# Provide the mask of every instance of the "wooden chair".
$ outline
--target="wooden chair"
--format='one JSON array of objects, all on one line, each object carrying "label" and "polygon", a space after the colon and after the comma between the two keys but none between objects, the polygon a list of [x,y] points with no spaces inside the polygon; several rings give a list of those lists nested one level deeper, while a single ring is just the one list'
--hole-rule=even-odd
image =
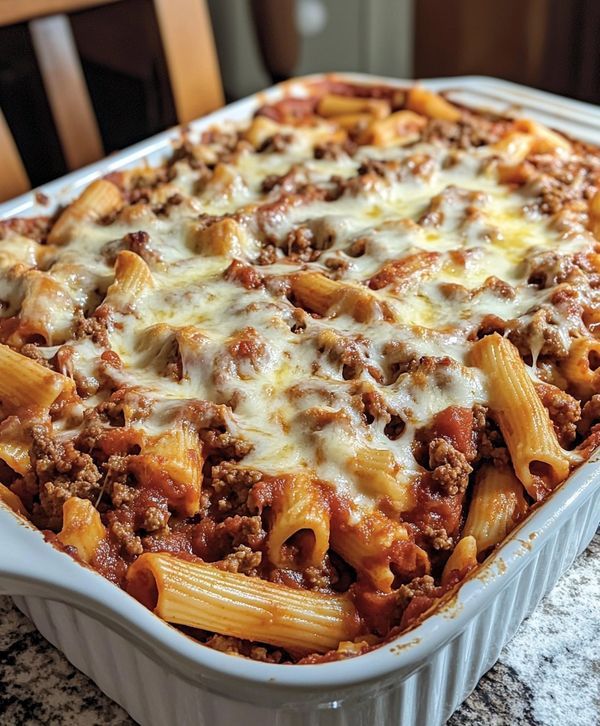
[{"label": "wooden chair", "polygon": [[[117,2],[123,0],[0,0],[0,27],[27,21],[44,86],[67,166],[72,170],[101,158],[104,153],[96,119],[86,85],[67,13]],[[210,21],[205,0],[153,0],[179,123],[186,123],[223,105],[223,92]],[[16,196],[30,188],[29,180],[8,126],[0,108],[0,201]]]}]

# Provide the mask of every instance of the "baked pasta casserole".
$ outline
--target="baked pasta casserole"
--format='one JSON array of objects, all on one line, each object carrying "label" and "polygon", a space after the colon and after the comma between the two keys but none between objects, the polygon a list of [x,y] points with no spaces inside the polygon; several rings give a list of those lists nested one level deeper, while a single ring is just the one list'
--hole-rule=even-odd
[{"label": "baked pasta casserole", "polygon": [[529,119],[501,117],[464,108],[421,87],[360,86],[331,79],[305,84],[302,95],[282,97],[259,108],[250,123],[224,123],[201,133],[186,132],[165,164],[114,173],[91,183],[70,205],[51,216],[0,222],[0,490],[4,502],[43,530],[48,541],[123,588],[164,619],[211,648],[274,663],[317,663],[359,655],[404,631],[432,611],[600,442],[600,152]]}]

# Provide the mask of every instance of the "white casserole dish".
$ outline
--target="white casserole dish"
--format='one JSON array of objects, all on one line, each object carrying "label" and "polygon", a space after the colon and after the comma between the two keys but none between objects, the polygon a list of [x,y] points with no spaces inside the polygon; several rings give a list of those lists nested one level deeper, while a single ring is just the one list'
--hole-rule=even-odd
[{"label": "white casserole dish", "polygon": [[[160,620],[127,594],[45,543],[42,536],[0,505],[0,592],[12,594],[18,607],[30,617],[43,635],[143,725],[186,724],[286,726],[364,726],[376,724],[401,724],[405,726],[439,726],[467,696],[524,619],[593,536],[600,519],[600,471],[596,454],[543,503],[460,589],[457,595],[419,626],[369,654],[345,661],[309,666],[279,666],[232,657],[202,646]],[[503,111],[512,106],[574,136],[600,144],[600,109],[494,79],[465,77],[424,82],[430,89],[459,89],[451,96],[471,105]],[[158,163],[180,133],[173,129],[40,189],[56,204],[69,199],[96,176],[148,161]],[[247,118],[259,103],[282,94],[277,87],[239,102],[190,125],[200,130],[219,120]],[[31,193],[0,206],[0,217],[49,213]],[[343,73],[342,79],[405,85],[409,82]]]}]

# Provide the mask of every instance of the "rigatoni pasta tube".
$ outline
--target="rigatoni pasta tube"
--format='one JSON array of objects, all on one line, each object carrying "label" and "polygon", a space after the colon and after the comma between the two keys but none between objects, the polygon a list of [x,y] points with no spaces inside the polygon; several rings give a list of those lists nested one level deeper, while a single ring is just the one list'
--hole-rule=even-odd
[{"label": "rigatoni pasta tube", "polygon": [[[326,502],[317,484],[308,476],[300,474],[288,477],[279,495],[274,499],[271,510],[272,514],[272,522],[268,542],[268,559],[277,566],[283,567],[297,565],[320,567],[323,563],[324,558],[329,546],[330,515]],[[295,535],[300,539],[296,544],[300,551],[298,563],[291,562],[285,543]]]},{"label": "rigatoni pasta tube", "polygon": [[400,110],[385,118],[373,121],[360,136],[359,141],[379,146],[400,145],[415,141],[424,127],[427,123],[427,118],[410,110]]},{"label": "rigatoni pasta tube", "polygon": [[41,337],[46,345],[56,345],[65,342],[71,335],[75,313],[75,305],[66,287],[46,273],[35,270],[30,270],[24,275],[25,289],[25,294],[18,317],[19,321],[18,327],[8,340],[11,345],[19,346],[29,341],[35,336]]},{"label": "rigatoni pasta tube", "polygon": [[89,500],[71,496],[63,505],[63,526],[57,537],[62,544],[75,547],[80,558],[87,563],[91,561],[100,543],[106,537],[106,531],[102,523],[98,512]]},{"label": "rigatoni pasta tube", "polygon": [[535,143],[535,138],[532,134],[519,131],[511,131],[505,135],[490,147],[515,164],[523,161],[531,151]]},{"label": "rigatoni pasta tube", "polygon": [[569,458],[559,444],[547,411],[537,395],[534,384],[529,376],[516,348],[499,334],[495,333],[485,337],[474,344],[471,354],[471,362],[484,371],[488,379],[490,409],[500,428],[510,453],[516,475],[533,498],[538,500],[565,479],[569,472]]},{"label": "rigatoni pasta tube", "polygon": [[525,515],[528,509],[528,505],[523,494],[523,487],[509,466],[484,465],[478,472],[467,517],[462,534],[473,536],[476,541],[478,554],[500,543]]},{"label": "rigatoni pasta tube", "polygon": [[69,242],[75,230],[83,221],[95,222],[119,210],[123,203],[121,192],[116,185],[106,179],[100,179],[91,183],[76,200],[71,203],[61,214],[53,226],[48,237],[48,243],[60,245]]},{"label": "rigatoni pasta tube", "polygon": [[406,256],[398,260],[394,260],[386,263],[369,281],[369,287],[374,290],[383,288],[393,283],[407,283],[423,279],[435,273],[441,266],[442,259],[440,254],[436,252],[427,252],[423,251]]},{"label": "rigatoni pasta tube", "polygon": [[10,469],[19,474],[23,475],[31,471],[31,461],[30,457],[31,441],[29,436],[25,431],[21,420],[15,416],[10,416],[0,424],[0,460],[4,461]]},{"label": "rigatoni pasta tube", "polygon": [[108,287],[104,303],[124,314],[131,312],[136,302],[148,289],[152,288],[154,284],[152,275],[145,261],[137,254],[126,249],[117,254],[114,270],[115,278],[113,283]]},{"label": "rigatoni pasta tube", "polygon": [[337,125],[346,131],[356,131],[360,129],[365,129],[371,125],[373,121],[373,115],[366,113],[351,113],[338,116],[332,119]]},{"label": "rigatoni pasta tube", "polygon": [[372,495],[383,497],[387,496],[399,506],[401,511],[408,511],[415,506],[414,494],[407,478],[401,471],[394,454],[389,450],[385,449],[381,450],[365,447],[360,447],[349,461],[349,469],[357,478],[361,489]]},{"label": "rigatoni pasta tube", "polygon": [[600,190],[593,195],[589,201],[588,207],[589,225],[594,237],[598,240],[600,240]]},{"label": "rigatoni pasta tube", "polygon": [[383,318],[392,319],[393,315],[384,302],[379,300],[376,296],[367,289],[363,287],[333,280],[318,272],[304,272],[292,276],[292,290],[299,304],[308,310],[317,314],[334,316],[342,314],[347,314],[351,316],[358,322],[367,322]]},{"label": "rigatoni pasta tube", "polygon": [[199,510],[199,505],[202,480],[202,466],[204,462],[202,454],[202,446],[196,431],[186,424],[182,424],[159,436],[146,439],[140,455],[134,455],[129,458],[129,468],[142,482],[150,482],[166,495],[169,505],[183,516],[194,516]]},{"label": "rigatoni pasta tube", "polygon": [[587,399],[600,391],[600,341],[589,338],[578,338],[572,342],[567,358],[561,362],[561,371],[569,383],[569,387],[579,398]]},{"label": "rigatoni pasta tube", "polygon": [[25,517],[28,517],[28,513],[19,496],[14,493],[7,487],[4,484],[0,483],[0,500],[11,509],[15,512]]},{"label": "rigatoni pasta tube", "polygon": [[407,96],[406,105],[409,109],[434,119],[441,119],[449,121],[458,121],[461,116],[460,110],[446,100],[440,95],[421,86],[416,85],[410,89]]},{"label": "rigatoni pasta tube", "polygon": [[295,275],[291,280],[293,292],[299,304],[310,311],[321,315],[325,315],[336,300],[344,287],[344,283],[333,280],[318,272],[308,272]]},{"label": "rigatoni pasta tube", "polygon": [[465,536],[460,539],[446,563],[442,572],[441,581],[442,585],[448,584],[454,575],[459,575],[461,580],[471,569],[477,566],[477,544],[474,536]]},{"label": "rigatoni pasta tube", "polygon": [[54,372],[25,356],[12,350],[8,347],[0,344],[0,406],[8,410],[31,408],[47,409],[62,395],[67,396],[73,394],[75,386],[71,379]]},{"label": "rigatoni pasta tube", "polygon": [[521,118],[515,121],[515,129],[533,135],[535,141],[532,149],[534,153],[551,153],[558,149],[565,151],[571,151],[572,147],[571,143],[565,137],[534,120]]},{"label": "rigatoni pasta tube", "polygon": [[378,589],[384,592],[391,591],[396,575],[411,578],[429,573],[429,559],[425,551],[418,547],[410,539],[405,525],[390,519],[378,511],[365,512],[356,522],[349,517],[344,521],[334,520],[331,529],[331,548],[355,569],[363,579],[367,579]]},{"label": "rigatoni pasta tube", "polygon": [[237,573],[228,572],[202,562],[180,559],[167,553],[144,553],[129,569],[127,575],[128,591],[148,606],[159,616],[169,622],[240,638],[265,643],[299,652],[324,652],[337,647],[340,641],[351,640],[360,632],[360,621],[350,597],[346,595],[329,595],[293,588]]},{"label": "rigatoni pasta tube", "polygon": [[367,113],[377,118],[382,118],[386,116],[390,113],[390,106],[389,102],[383,99],[366,98],[346,96],[335,94],[325,94],[319,101],[317,108],[318,114],[325,117],[333,117],[361,113]]},{"label": "rigatoni pasta tube", "polygon": [[243,138],[251,143],[255,149],[259,149],[268,139],[272,137],[281,130],[281,125],[265,116],[256,116],[252,121],[248,128],[242,134]]},{"label": "rigatoni pasta tube", "polygon": [[200,254],[208,256],[219,256],[242,257],[248,244],[246,232],[242,226],[233,219],[226,217],[199,229],[192,228],[192,233],[195,250]]}]

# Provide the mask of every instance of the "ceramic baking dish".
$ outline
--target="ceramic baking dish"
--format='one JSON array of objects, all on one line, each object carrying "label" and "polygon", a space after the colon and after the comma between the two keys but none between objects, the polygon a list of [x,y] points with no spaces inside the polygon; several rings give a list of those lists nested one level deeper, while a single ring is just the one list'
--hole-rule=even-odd
[{"label": "ceramic baking dish", "polygon": [[[0,504],[0,592],[11,594],[19,608],[30,617],[40,632],[138,721],[145,726],[201,724],[220,726],[243,722],[246,726],[371,726],[376,725],[439,726],[468,695],[521,623],[594,535],[600,516],[600,457],[595,455],[534,511],[448,603],[417,627],[374,651],[355,659],[318,665],[297,666],[269,664],[233,657],[202,646],[161,620],[102,577],[44,543],[42,535]],[[451,97],[471,105],[505,111],[511,107],[580,138],[600,144],[600,109],[490,78],[462,77],[425,81],[432,90],[452,89]],[[53,204],[65,201],[99,175],[143,162],[159,162],[180,133],[173,129],[42,188]],[[282,94],[277,87],[232,105],[190,125],[199,131],[218,120],[248,118],[257,104]],[[31,192],[0,207],[0,217],[49,213]],[[409,82],[344,73],[346,79],[404,85]]]}]

